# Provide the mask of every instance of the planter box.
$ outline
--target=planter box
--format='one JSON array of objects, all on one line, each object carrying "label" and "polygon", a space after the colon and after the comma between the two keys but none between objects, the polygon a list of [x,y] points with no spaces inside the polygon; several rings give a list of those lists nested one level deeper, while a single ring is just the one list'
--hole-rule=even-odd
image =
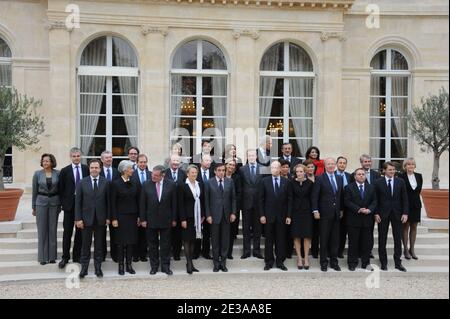
[{"label": "planter box", "polygon": [[449,219],[449,190],[441,190],[423,189],[421,193],[425,207],[428,218],[443,219]]},{"label": "planter box", "polygon": [[21,189],[14,188],[10,188],[0,192],[0,222],[5,221],[14,221],[16,213],[20,199],[24,191]]}]

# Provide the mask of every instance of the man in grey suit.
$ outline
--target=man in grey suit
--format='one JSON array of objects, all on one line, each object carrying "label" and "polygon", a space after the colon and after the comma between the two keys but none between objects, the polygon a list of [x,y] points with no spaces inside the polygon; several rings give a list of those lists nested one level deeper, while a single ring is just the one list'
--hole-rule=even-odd
[{"label": "man in grey suit", "polygon": [[90,252],[92,241],[92,233],[95,237],[94,246],[94,259],[95,273],[97,277],[103,277],[101,266],[103,259],[103,239],[107,224],[109,224],[109,183],[105,177],[100,176],[101,164],[100,160],[96,159],[92,159],[89,164],[90,175],[82,179],[78,185],[76,190],[75,207],[75,220],[76,226],[82,230],[82,251],[80,260],[82,268],[78,277],[83,278],[88,274],[89,263],[91,254]]},{"label": "man in grey suit", "polygon": [[205,184],[205,214],[208,222],[211,226],[211,233],[213,254],[214,272],[221,270],[227,273],[226,260],[229,248],[230,224],[236,220],[236,199],[234,183],[232,179],[225,177],[225,165],[219,162],[215,167],[215,177],[208,180]]}]

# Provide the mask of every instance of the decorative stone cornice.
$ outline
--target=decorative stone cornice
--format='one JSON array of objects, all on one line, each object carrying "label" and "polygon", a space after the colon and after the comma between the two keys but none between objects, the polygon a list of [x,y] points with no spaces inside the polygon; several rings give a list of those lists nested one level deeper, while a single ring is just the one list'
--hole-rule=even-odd
[{"label": "decorative stone cornice", "polygon": [[68,32],[72,32],[73,30],[73,28],[69,28],[66,26],[66,22],[62,20],[51,20],[47,21],[47,28],[48,30],[63,29],[67,30]]},{"label": "decorative stone cornice", "polygon": [[141,34],[145,36],[150,33],[160,33],[163,37],[167,36],[168,32],[168,27],[158,27],[147,25],[141,25]]},{"label": "decorative stone cornice", "polygon": [[323,31],[320,37],[322,41],[326,41],[331,38],[336,38],[340,41],[345,41],[346,39],[346,37],[344,33],[342,32],[331,32]]},{"label": "decorative stone cornice", "polygon": [[255,40],[259,38],[260,36],[259,31],[257,30],[251,29],[253,30],[247,29],[234,29],[232,32],[233,37],[236,39],[240,38],[242,36],[246,36],[250,37]]}]

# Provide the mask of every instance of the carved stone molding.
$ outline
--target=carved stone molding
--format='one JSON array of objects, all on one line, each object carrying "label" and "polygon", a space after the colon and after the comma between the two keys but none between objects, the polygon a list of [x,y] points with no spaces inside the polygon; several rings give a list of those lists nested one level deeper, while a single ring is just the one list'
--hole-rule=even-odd
[{"label": "carved stone molding", "polygon": [[66,26],[66,22],[62,20],[54,20],[50,21],[47,21],[47,29],[50,30],[63,29],[69,31],[67,32],[72,32],[74,28],[72,27],[68,27]]},{"label": "carved stone molding", "polygon": [[326,41],[331,38],[336,38],[340,41],[345,41],[346,39],[346,37],[344,33],[342,32],[331,32],[323,31],[320,37],[322,41]]},{"label": "carved stone molding", "polygon": [[167,36],[168,32],[168,27],[158,27],[146,25],[141,25],[141,34],[145,36],[150,33],[160,33],[163,37]]},{"label": "carved stone molding", "polygon": [[258,30],[251,29],[253,30],[245,29],[236,29],[232,31],[233,37],[236,39],[240,38],[242,36],[246,36],[250,37],[255,40],[257,40],[260,36],[260,34]]}]

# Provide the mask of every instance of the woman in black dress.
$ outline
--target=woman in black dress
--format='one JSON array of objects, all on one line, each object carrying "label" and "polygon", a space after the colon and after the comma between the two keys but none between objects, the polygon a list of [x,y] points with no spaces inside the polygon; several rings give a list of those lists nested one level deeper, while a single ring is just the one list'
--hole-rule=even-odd
[{"label": "woman in black dress", "polygon": [[241,208],[242,188],[241,176],[237,170],[238,164],[235,158],[229,158],[225,160],[226,167],[226,171],[225,176],[232,179],[234,183],[235,187],[236,199],[236,220],[230,224],[230,240],[228,254],[227,259],[233,259],[232,253],[233,251],[234,241],[237,237],[239,229],[240,212]]},{"label": "woman in black dress", "polygon": [[[407,191],[409,206],[409,210],[408,221],[403,224],[403,238],[402,238],[404,249],[404,255],[406,259],[419,259],[415,254],[414,249],[417,233],[417,226],[420,221],[422,204],[421,203],[420,195],[423,183],[423,179],[421,174],[415,172],[416,164],[414,158],[409,158],[404,161],[403,166],[404,172],[398,176],[405,181]],[[408,247],[408,240],[409,242],[409,250]]]},{"label": "woman in black dress", "polygon": [[187,264],[186,265],[187,273],[191,274],[198,271],[193,264],[193,255],[196,239],[202,236],[201,225],[205,219],[204,208],[203,185],[197,181],[198,167],[192,164],[187,167],[187,178],[185,183],[179,183],[178,200],[179,210],[182,232],[182,237]]},{"label": "woman in black dress", "polygon": [[119,275],[124,275],[124,258],[126,258],[126,271],[131,274],[135,274],[132,264],[133,246],[137,244],[138,232],[138,204],[139,200],[138,191],[138,187],[131,179],[133,172],[133,162],[125,160],[120,162],[118,168],[122,178],[115,179],[111,184],[111,211],[110,215],[112,222],[112,226],[116,229],[115,244],[118,245],[118,260],[119,266],[118,271]]},{"label": "woman in black dress", "polygon": [[[310,197],[313,184],[306,176],[305,171],[306,169],[304,165],[298,164],[294,169],[295,177],[292,181],[292,187],[291,187],[293,203],[292,208],[292,212],[291,233],[293,238],[298,260],[297,261],[298,269],[302,269],[309,270],[309,249],[311,244],[311,240],[313,236],[313,215],[311,212]],[[301,248],[301,240],[304,239],[304,260],[302,259]]]}]

